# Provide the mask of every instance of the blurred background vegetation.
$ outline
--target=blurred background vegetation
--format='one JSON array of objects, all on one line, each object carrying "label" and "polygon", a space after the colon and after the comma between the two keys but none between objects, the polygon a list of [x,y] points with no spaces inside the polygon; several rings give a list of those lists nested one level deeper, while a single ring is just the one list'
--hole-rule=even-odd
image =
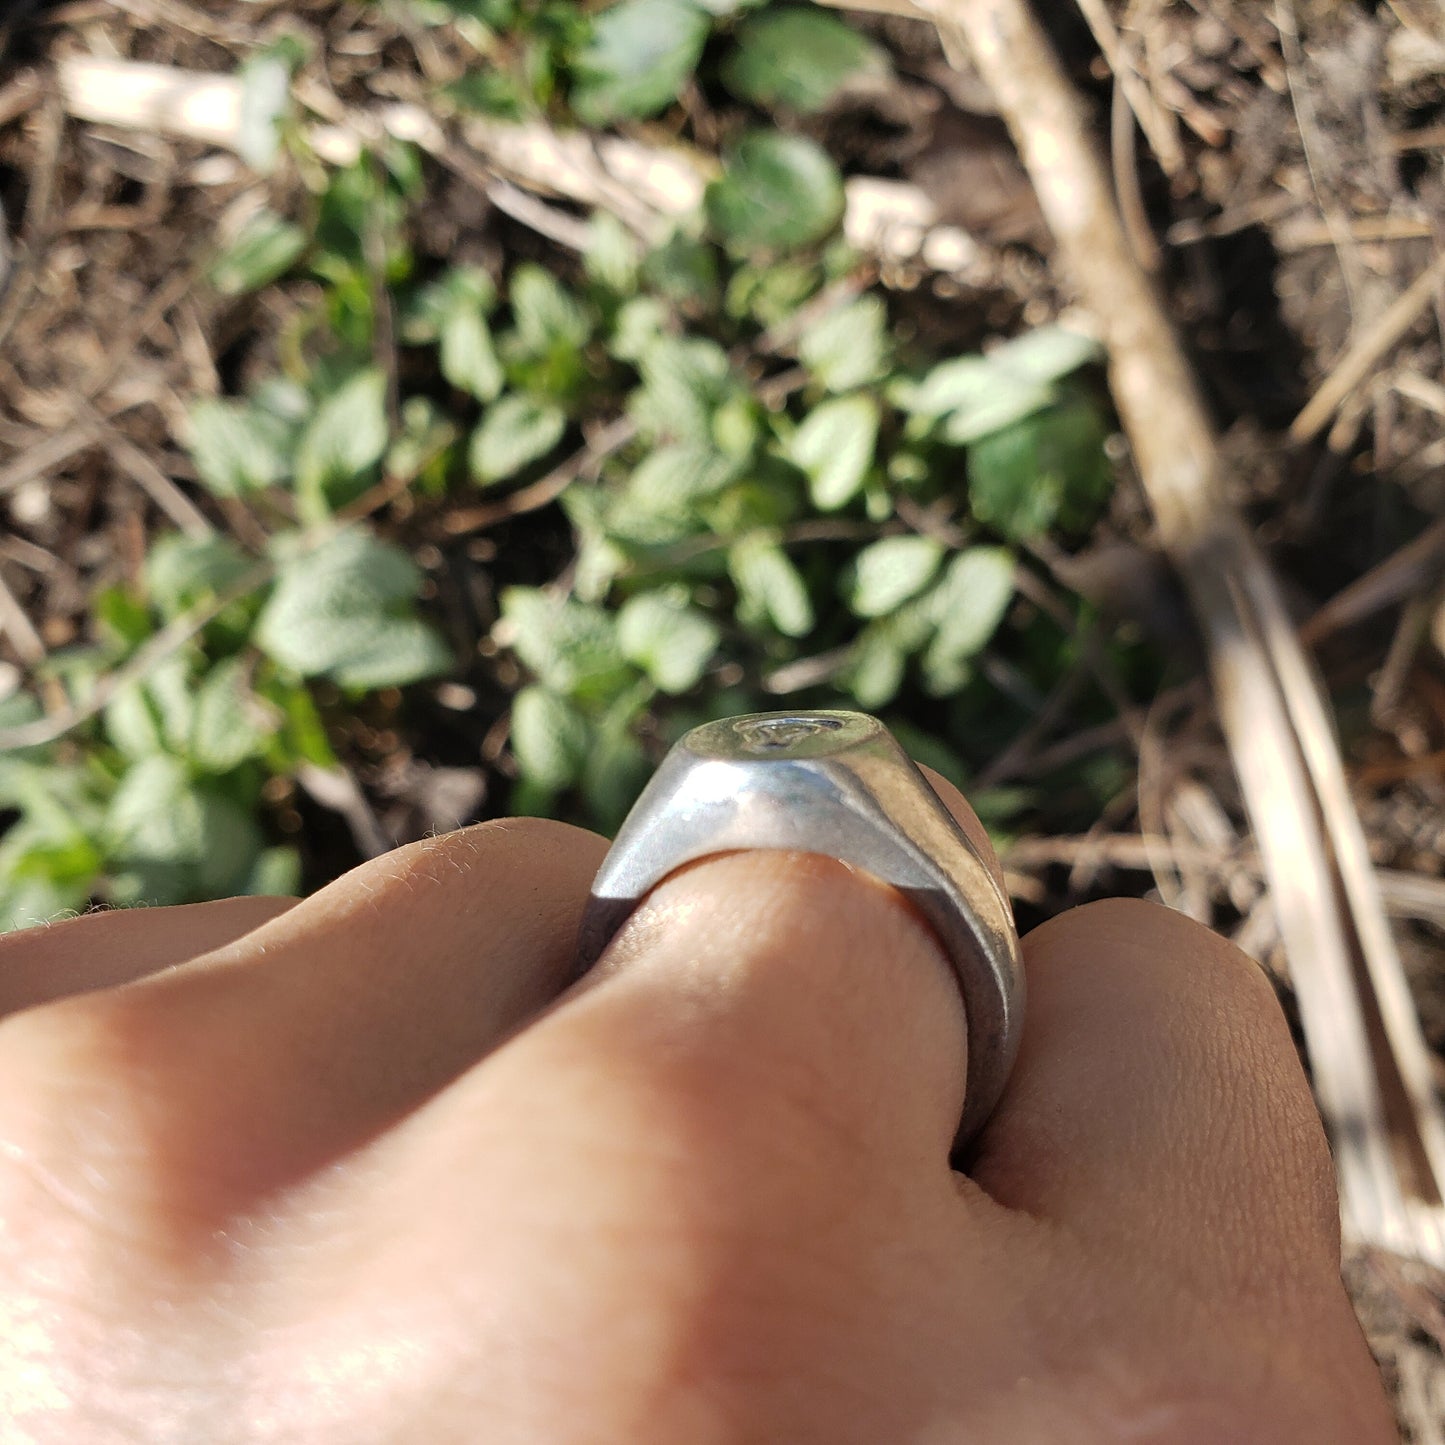
[{"label": "blurred background vegetation", "polygon": [[[182,378],[166,416],[172,448],[156,462],[184,502],[143,520],[134,567],[118,543],[87,594],[85,622],[0,703],[0,728],[81,709],[122,670],[126,681],[56,743],[8,749],[0,799],[19,814],[0,846],[0,914],[20,925],[100,901],[151,904],[315,886],[355,859],[333,831],[304,828],[297,787],[324,807],[341,796],[362,853],[416,831],[375,819],[374,788],[405,757],[444,767],[449,796],[421,827],[505,812],[546,812],[612,830],[668,742],[702,719],[746,710],[840,704],[881,712],[919,756],[963,784],[977,781],[1070,679],[1069,727],[1107,722],[1122,700],[1152,696],[1165,666],[1137,629],[1099,631],[1092,606],[1024,562],[1031,545],[1076,546],[1108,512],[1118,454],[1090,337],[1055,324],[1047,302],[1030,329],[1016,301],[1001,335],[959,297],[932,326],[892,313],[874,260],[843,240],[844,179],[820,121],[839,96],[888,84],[893,66],[887,46],[818,7],[631,0],[593,15],[572,4],[406,2],[335,8],[331,32],[289,26],[284,6],[235,60],[246,174],[215,196],[215,234],[190,234],[171,264],[195,268],[186,300],[226,333],[200,387]],[[421,146],[384,134],[341,163],[318,155],[291,92],[298,77],[338,98],[402,69],[431,115],[599,126],[648,121],[674,129],[706,111],[714,174],[695,210],[644,237],[611,212],[557,212],[539,234],[498,213],[435,214],[457,197]],[[1081,831],[1128,786],[1129,768],[1107,748],[974,787],[975,803],[996,826]],[[158,39],[119,21],[126,47],[143,59]]]}]

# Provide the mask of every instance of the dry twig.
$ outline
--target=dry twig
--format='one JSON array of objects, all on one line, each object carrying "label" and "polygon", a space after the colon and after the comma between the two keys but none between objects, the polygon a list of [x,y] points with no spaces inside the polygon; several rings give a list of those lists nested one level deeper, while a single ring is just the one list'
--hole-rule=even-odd
[{"label": "dry twig", "polygon": [[1348,348],[1291,425],[1289,435],[1293,442],[1302,443],[1312,439],[1324,427],[1336,410],[1419,318],[1445,281],[1445,252],[1442,252],[1380,316],[1372,326]]}]

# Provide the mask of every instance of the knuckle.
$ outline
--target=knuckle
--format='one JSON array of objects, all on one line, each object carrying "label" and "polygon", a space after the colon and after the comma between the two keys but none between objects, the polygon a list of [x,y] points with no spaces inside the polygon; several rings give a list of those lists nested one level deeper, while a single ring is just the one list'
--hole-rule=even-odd
[{"label": "knuckle", "polygon": [[1165,905],[1140,899],[1110,899],[1087,904],[1073,911],[1074,916],[1087,917],[1125,951],[1136,956],[1140,967],[1165,976],[1167,986],[1193,1001],[1205,1001],[1247,1021],[1252,1028],[1264,1026],[1273,1031],[1282,1023],[1282,1014],[1271,983],[1262,968],[1244,952],[1206,926]]},{"label": "knuckle", "polygon": [[[1278,1211],[1281,1238],[1290,1240],[1298,1270],[1308,1272],[1309,1263],[1323,1257],[1332,1272],[1337,1266],[1340,1232],[1337,1184],[1326,1134],[1280,1000],[1263,968],[1232,943],[1179,912],[1141,900],[1109,900],[1082,908],[1124,948],[1132,946],[1133,974],[1139,988],[1152,987],[1168,1003],[1154,1012],[1178,1057],[1193,1059],[1191,1071],[1213,1126],[1221,1156],[1228,1152],[1248,1158],[1261,1188],[1249,1198],[1255,1208]],[[1251,1227],[1248,1217],[1223,1222],[1246,1238]]]}]

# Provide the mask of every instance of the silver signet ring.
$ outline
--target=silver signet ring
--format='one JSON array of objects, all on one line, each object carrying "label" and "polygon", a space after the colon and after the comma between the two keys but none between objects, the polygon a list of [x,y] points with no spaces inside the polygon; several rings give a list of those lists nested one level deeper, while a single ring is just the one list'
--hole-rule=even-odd
[{"label": "silver signet ring", "polygon": [[675,744],[630,811],[597,874],[579,931],[576,973],[589,970],[649,891],[682,865],[710,855],[739,850],[771,849],[823,854],[865,870],[904,894],[933,928],[948,957],[963,995],[967,1021],[966,1097],[954,1149],[965,1146],[987,1119],[1001,1094],[1018,1048],[1024,1005],[1024,983],[1019,944],[1008,899],[975,848],[906,753],[878,719],[854,711],[746,714],[709,723],[690,731]]}]

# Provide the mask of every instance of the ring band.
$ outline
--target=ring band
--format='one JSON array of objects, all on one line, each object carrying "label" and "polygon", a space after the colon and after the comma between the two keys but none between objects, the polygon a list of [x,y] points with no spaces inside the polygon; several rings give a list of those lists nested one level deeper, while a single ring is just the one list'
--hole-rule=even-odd
[{"label": "ring band", "polygon": [[702,725],[678,740],[629,813],[597,874],[579,931],[575,970],[578,977],[593,965],[643,898],[677,868],[704,857],[737,850],[780,849],[825,855],[864,869],[906,896],[935,930],[962,989],[967,1020],[967,1088],[955,1149],[963,1147],[985,1122],[1001,1095],[1018,1048],[1024,1005],[1024,981],[1018,940],[1008,899],[976,849],[900,745],[876,718],[853,711],[748,714]]}]

